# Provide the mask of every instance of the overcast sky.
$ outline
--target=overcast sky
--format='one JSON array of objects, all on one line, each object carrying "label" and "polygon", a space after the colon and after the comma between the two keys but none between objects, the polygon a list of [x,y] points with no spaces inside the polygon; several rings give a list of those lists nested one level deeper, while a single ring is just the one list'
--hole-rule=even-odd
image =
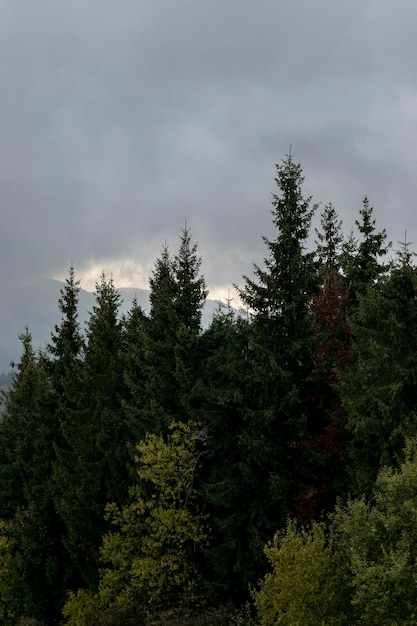
[{"label": "overcast sky", "polygon": [[2,0],[0,4],[0,165],[2,281],[41,276],[64,277],[72,260],[84,288],[92,288],[102,269],[113,274],[117,286],[147,287],[150,270],[165,240],[175,253],[179,234],[186,221],[203,257],[202,269],[213,297],[228,297],[228,289],[266,255],[261,236],[274,237],[270,213],[276,163],[282,161],[290,146],[305,175],[304,192],[323,206],[332,201],[349,233],[365,195],[369,196],[380,230],[385,226],[394,244],[405,237],[417,243],[417,1],[409,0],[127,0]]}]

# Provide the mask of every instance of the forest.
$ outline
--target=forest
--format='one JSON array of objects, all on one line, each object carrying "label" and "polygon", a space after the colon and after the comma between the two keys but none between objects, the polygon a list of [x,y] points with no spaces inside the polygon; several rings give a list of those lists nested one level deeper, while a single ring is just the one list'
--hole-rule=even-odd
[{"label": "forest", "polygon": [[[384,229],[378,229],[371,204],[365,197],[348,237],[332,203],[321,209],[303,194],[303,170],[290,154],[277,165],[271,212],[275,238],[264,237],[265,257],[237,289],[244,308],[221,306],[206,329],[201,326],[201,313],[207,293],[199,252],[188,228],[182,229],[175,253],[164,244],[150,276],[150,312],[145,314],[135,300],[128,314],[120,315],[120,293],[104,273],[97,282],[95,300],[86,328],[80,326],[77,309],[80,284],[71,266],[58,302],[60,318],[45,349],[34,349],[29,328],[21,334],[21,358],[15,366],[0,425],[0,622],[5,626],[222,626],[417,625],[417,271],[407,239],[394,250]],[[315,213],[320,226],[312,232]]]}]

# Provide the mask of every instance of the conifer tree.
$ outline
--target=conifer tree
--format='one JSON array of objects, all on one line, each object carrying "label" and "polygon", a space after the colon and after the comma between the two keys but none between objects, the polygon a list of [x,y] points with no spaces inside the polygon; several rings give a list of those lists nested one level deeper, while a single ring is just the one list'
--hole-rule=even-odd
[{"label": "conifer tree", "polygon": [[315,206],[310,207],[311,198],[304,198],[302,192],[303,179],[301,165],[294,163],[291,153],[277,168],[276,182],[280,193],[273,196],[273,221],[278,233],[274,240],[264,239],[269,251],[264,270],[255,265],[255,279],[246,278],[246,285],[240,292],[240,297],[253,313],[253,379],[258,381],[257,390],[257,407],[252,416],[252,428],[257,435],[253,442],[248,437],[248,455],[258,459],[258,469],[253,471],[268,494],[265,498],[266,516],[277,525],[283,522],[288,510],[288,500],[291,485],[300,480],[295,473],[303,470],[300,455],[295,444],[305,436],[307,418],[305,381],[311,366],[312,337],[310,303],[316,292],[317,279],[313,253],[307,252],[306,243]]},{"label": "conifer tree", "polygon": [[344,240],[342,232],[342,221],[338,219],[337,213],[333,205],[330,202],[324,209],[321,216],[321,222],[322,232],[315,228],[318,240],[316,242],[316,254],[318,259],[321,272],[326,275],[330,273],[339,272],[340,266],[340,261],[342,246]]},{"label": "conifer tree", "polygon": [[65,544],[75,569],[85,582],[93,588],[98,580],[98,554],[101,537],[105,529],[104,512],[107,501],[122,502],[127,496],[130,458],[127,446],[126,422],[122,419],[121,400],[123,388],[121,325],[119,317],[120,295],[114,286],[113,281],[102,274],[100,281],[96,286],[96,302],[91,313],[87,330],[87,342],[84,360],[66,391],[69,395],[72,406],[68,405],[62,421],[62,429],[65,445],[57,451],[57,461],[55,475],[57,508],[66,527]]},{"label": "conifer tree", "polygon": [[391,270],[390,274],[360,297],[357,310],[351,321],[353,333],[352,364],[341,375],[340,390],[346,414],[346,427],[350,435],[349,454],[349,465],[352,469],[352,489],[357,495],[371,490],[379,468],[385,465],[397,465],[400,461],[405,437],[415,433],[415,418],[417,407],[414,390],[417,377],[417,275],[415,267],[407,263]]},{"label": "conifer tree", "polygon": [[53,409],[50,379],[45,354],[34,352],[31,333],[27,329],[21,336],[23,354],[17,366],[12,388],[9,392],[4,416],[0,426],[1,466],[0,497],[2,518],[9,520],[8,526],[9,538],[14,549],[12,563],[13,573],[16,584],[14,590],[14,604],[19,607],[19,614],[45,620],[54,619],[58,616],[65,592],[57,581],[64,575],[61,561],[62,549],[53,500],[51,477],[54,460],[54,443],[57,437],[58,424]]},{"label": "conifer tree", "polygon": [[196,335],[201,331],[201,318],[203,306],[207,295],[206,284],[204,278],[200,273],[200,269],[202,260],[197,253],[197,244],[191,245],[191,237],[189,229],[185,227],[181,234],[179,252],[174,256],[173,266],[176,288],[175,298],[174,302],[178,320],[187,330]]},{"label": "conifer tree", "polygon": [[123,412],[130,438],[127,443],[132,451],[139,441],[142,441],[147,433],[155,430],[155,424],[152,418],[152,412],[148,412],[149,400],[147,396],[147,380],[149,379],[146,334],[149,321],[135,298],[129,311],[122,321],[122,348],[123,370],[124,394],[122,400]]},{"label": "conifer tree", "polygon": [[357,301],[358,296],[366,292],[367,287],[374,284],[381,275],[386,271],[386,267],[381,262],[391,246],[391,242],[387,242],[387,234],[385,229],[376,233],[376,221],[373,217],[373,209],[370,205],[367,197],[365,196],[362,207],[359,212],[361,218],[355,222],[361,238],[359,242],[355,246],[353,237],[349,240],[350,247],[345,248],[345,272],[350,292],[350,299],[354,306]]},{"label": "conifer tree", "polygon": [[192,245],[189,230],[185,228],[182,232],[178,254],[172,257],[166,243],[156,263],[150,280],[150,299],[151,307],[147,332],[147,344],[146,353],[148,365],[147,397],[150,403],[149,412],[154,415],[155,431],[161,428],[165,430],[172,419],[185,421],[191,417],[188,401],[189,394],[195,381],[199,362],[198,349],[202,310],[207,293],[204,278],[200,274],[201,259],[197,253],[197,245]]},{"label": "conifer tree", "polygon": [[200,273],[201,259],[197,253],[197,244],[191,245],[191,237],[188,229],[184,228],[181,235],[180,247],[173,264],[176,288],[174,304],[178,325],[176,336],[175,357],[175,378],[177,383],[179,399],[181,410],[180,419],[192,419],[193,415],[190,403],[190,396],[192,388],[196,381],[200,365],[200,339],[202,311],[207,294],[205,279]]},{"label": "conifer tree", "polygon": [[175,350],[178,321],[174,305],[176,293],[176,289],[172,258],[167,243],[162,248],[160,257],[156,259],[153,272],[150,278],[150,312],[146,338],[146,351],[148,366],[148,374],[146,394],[149,403],[147,409],[155,424],[152,430],[156,432],[166,428],[178,410],[177,391],[177,384],[175,378]]},{"label": "conifer tree", "polygon": [[61,291],[58,303],[59,310],[61,314],[61,320],[60,324],[55,326],[55,333],[52,334],[48,350],[53,359],[53,375],[58,394],[62,396],[64,393],[63,385],[66,377],[81,359],[84,346],[84,340],[82,335],[78,318],[78,307],[80,287],[80,281],[76,281],[74,268],[70,265],[69,274],[66,279],[65,286]]},{"label": "conifer tree", "polygon": [[306,435],[300,446],[305,453],[308,469],[302,488],[295,498],[292,510],[293,515],[301,522],[308,522],[313,518],[320,519],[324,509],[329,509],[335,502],[336,494],[340,493],[344,480],[345,471],[342,459],[342,445],[343,433],[340,422],[341,406],[340,395],[336,386],[338,381],[337,372],[346,367],[349,361],[350,345],[350,330],[347,320],[347,293],[341,270],[341,250],[343,242],[342,225],[332,204],[328,204],[324,209],[321,218],[322,232],[317,230],[316,253],[319,264],[319,289],[311,304],[313,339],[312,367],[308,377],[310,391],[308,402],[309,406]]},{"label": "conifer tree", "polygon": [[224,603],[232,601],[239,606],[247,600],[248,585],[255,582],[263,570],[264,563],[262,548],[268,537],[265,518],[265,488],[260,489],[258,484],[259,470],[253,451],[254,444],[262,435],[255,431],[251,418],[256,402],[255,385],[252,379],[251,337],[249,321],[238,315],[230,308],[217,312],[210,326],[202,336],[203,361],[200,380],[194,389],[201,419],[207,428],[209,453],[202,466],[200,490],[205,507],[210,513],[212,528],[212,539],[205,553],[205,568],[211,603]]},{"label": "conifer tree", "polygon": [[19,507],[24,506],[26,502],[25,492],[32,477],[33,463],[33,450],[31,440],[31,433],[38,425],[40,398],[38,359],[33,347],[31,334],[27,328],[19,338],[22,344],[22,355],[14,373],[12,386],[7,395],[4,414],[0,423],[0,519],[11,519]]}]

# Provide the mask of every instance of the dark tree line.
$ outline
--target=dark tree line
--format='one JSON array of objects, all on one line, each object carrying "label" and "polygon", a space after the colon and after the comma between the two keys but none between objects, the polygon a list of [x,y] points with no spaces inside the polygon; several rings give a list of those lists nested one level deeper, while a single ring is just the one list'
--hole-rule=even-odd
[{"label": "dark tree line", "polygon": [[0,548],[8,555],[0,575],[0,616],[7,625],[23,615],[49,624],[62,619],[63,605],[68,624],[78,624],[74,616],[81,605],[93,615],[113,610],[126,625],[132,614],[145,621],[150,612],[169,613],[201,607],[240,607],[248,598],[248,590],[266,573],[265,544],[292,519],[302,524],[325,519],[334,509],[336,500],[371,493],[382,466],[399,467],[405,439],[416,434],[417,321],[416,270],[407,244],[389,261],[386,232],[377,230],[371,206],[365,197],[356,222],[358,237],[345,238],[335,208],[330,204],[323,209],[314,251],[307,248],[313,215],[319,208],[302,194],[303,172],[290,155],[277,167],[272,209],[276,238],[264,239],[267,256],[238,290],[246,311],[238,313],[230,307],[221,307],[206,330],[201,327],[201,314],[207,292],[198,251],[187,228],[182,231],[176,255],[165,244],[150,276],[150,312],[147,316],[135,301],[126,317],[120,315],[120,296],[111,279],[102,274],[96,286],[96,300],[85,331],[79,327],[77,307],[80,286],[72,266],[58,302],[61,318],[45,351],[34,351],[28,328],[21,336],[22,356],[16,368],[0,426]]}]

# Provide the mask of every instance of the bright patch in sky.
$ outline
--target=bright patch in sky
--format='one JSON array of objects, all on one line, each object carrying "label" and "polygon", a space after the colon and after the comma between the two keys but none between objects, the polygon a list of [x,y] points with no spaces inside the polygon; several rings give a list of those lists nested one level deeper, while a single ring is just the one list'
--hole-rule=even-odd
[{"label": "bright patch in sky", "polygon": [[[127,259],[106,259],[92,262],[80,270],[76,268],[76,278],[81,281],[81,288],[90,292],[95,291],[96,283],[100,281],[103,271],[107,278],[112,278],[114,283],[117,288],[128,288],[149,289],[149,279],[151,268],[144,268],[134,261]],[[65,280],[65,276],[55,276],[59,280]]]}]

